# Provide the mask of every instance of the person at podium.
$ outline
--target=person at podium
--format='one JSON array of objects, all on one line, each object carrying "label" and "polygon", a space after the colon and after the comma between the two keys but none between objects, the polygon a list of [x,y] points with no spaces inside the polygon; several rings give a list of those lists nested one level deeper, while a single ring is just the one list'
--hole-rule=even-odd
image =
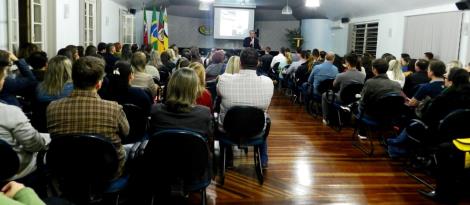
[{"label": "person at podium", "polygon": [[245,38],[244,40],[243,47],[246,48],[253,48],[257,50],[261,50],[261,48],[259,44],[259,40],[260,39],[256,38],[256,32],[252,30],[250,30],[250,36]]}]

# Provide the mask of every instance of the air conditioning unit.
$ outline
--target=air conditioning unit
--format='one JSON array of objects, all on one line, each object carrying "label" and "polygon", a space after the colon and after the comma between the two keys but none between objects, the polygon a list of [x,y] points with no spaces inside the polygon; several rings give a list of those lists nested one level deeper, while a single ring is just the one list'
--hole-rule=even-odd
[{"label": "air conditioning unit", "polygon": [[335,21],[332,26],[331,28],[334,29],[343,29],[345,26],[345,24],[340,21]]}]

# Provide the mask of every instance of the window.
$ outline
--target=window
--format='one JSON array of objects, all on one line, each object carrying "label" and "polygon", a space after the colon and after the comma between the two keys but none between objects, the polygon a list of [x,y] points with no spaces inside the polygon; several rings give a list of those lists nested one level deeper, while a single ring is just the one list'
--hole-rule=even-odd
[{"label": "window", "polygon": [[356,24],[353,26],[352,35],[351,50],[358,54],[368,53],[374,56],[376,56],[377,48],[378,32],[379,24],[378,22],[374,22],[372,23]]},{"label": "window", "polygon": [[45,0],[32,0],[30,5],[31,19],[31,43],[35,44],[42,50],[46,50],[45,45],[45,22],[44,20]]},{"label": "window", "polygon": [[96,35],[96,0],[85,0],[84,3],[84,12],[83,17],[84,15],[83,44],[84,46],[93,45],[95,45]]},{"label": "window", "polygon": [[121,31],[123,31],[120,35],[120,41],[124,44],[132,44],[135,42],[134,35],[134,25],[135,19],[134,15],[128,14],[128,13],[123,11],[121,14]]},{"label": "window", "polygon": [[19,28],[18,7],[18,0],[8,0],[8,49],[13,52],[15,53],[18,51],[19,45]]}]

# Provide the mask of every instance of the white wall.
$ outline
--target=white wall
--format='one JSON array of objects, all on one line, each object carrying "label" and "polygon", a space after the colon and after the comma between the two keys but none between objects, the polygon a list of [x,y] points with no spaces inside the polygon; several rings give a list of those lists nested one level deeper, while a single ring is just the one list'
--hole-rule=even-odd
[{"label": "white wall", "polygon": [[98,37],[98,41],[109,43],[112,43],[120,41],[120,32],[122,32],[120,29],[120,11],[129,9],[111,0],[101,0],[101,32],[97,32],[102,35]]},{"label": "white wall", "polygon": [[8,31],[7,12],[7,0],[0,0],[0,49],[7,50],[8,50]]},{"label": "white wall", "polygon": [[304,37],[303,50],[311,50],[317,48],[320,50],[330,51],[333,47],[333,43],[331,25],[332,27],[332,21],[325,19],[303,19],[301,25],[301,30],[303,39]]},{"label": "white wall", "polygon": [[56,27],[56,41],[55,50],[57,51],[62,48],[66,47],[68,45],[80,45],[80,39],[79,39],[81,31],[79,29],[80,16],[79,11],[80,1],[74,0],[56,0],[56,19],[55,23]]}]

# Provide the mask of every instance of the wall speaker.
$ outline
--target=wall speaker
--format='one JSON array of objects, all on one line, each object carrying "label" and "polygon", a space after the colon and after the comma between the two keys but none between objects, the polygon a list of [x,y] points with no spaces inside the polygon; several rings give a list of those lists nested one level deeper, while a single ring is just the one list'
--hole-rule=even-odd
[{"label": "wall speaker", "polygon": [[136,9],[130,8],[129,11],[129,13],[135,15],[136,13]]},{"label": "wall speaker", "polygon": [[349,23],[350,21],[350,19],[348,18],[342,18],[341,21],[343,23]]},{"label": "wall speaker", "polygon": [[456,5],[459,10],[466,10],[470,8],[470,0],[462,0],[464,1],[457,2]]}]

